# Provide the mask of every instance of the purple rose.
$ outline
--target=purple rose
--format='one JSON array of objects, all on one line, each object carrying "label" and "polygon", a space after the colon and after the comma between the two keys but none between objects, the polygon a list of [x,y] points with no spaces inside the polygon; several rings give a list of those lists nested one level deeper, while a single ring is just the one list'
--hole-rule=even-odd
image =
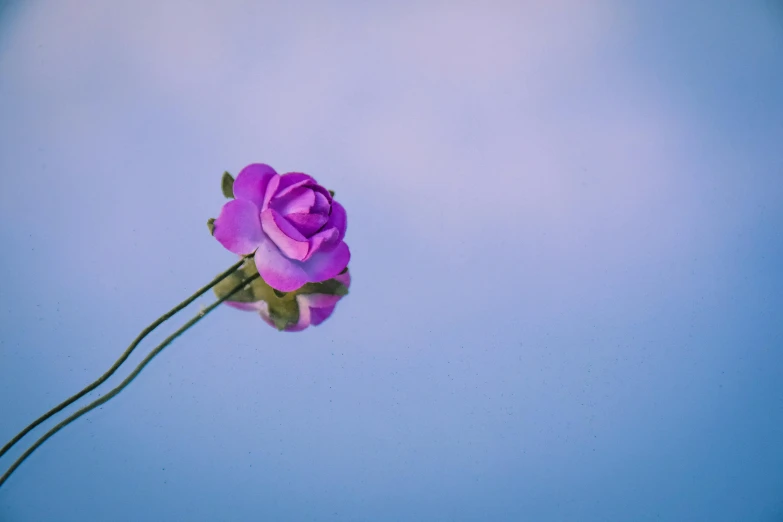
[{"label": "purple rose", "polygon": [[250,164],[239,173],[233,185],[234,199],[224,205],[219,216],[214,222],[214,237],[226,248],[235,254],[246,255],[255,252],[255,264],[261,276],[271,287],[284,292],[294,291],[309,282],[316,283],[333,278],[345,269],[350,259],[350,250],[343,240],[347,225],[346,210],[333,199],[330,193],[310,176],[302,173],[277,174],[273,168],[264,164]]},{"label": "purple rose", "polygon": [[[226,301],[226,304],[238,309],[246,311],[256,311],[266,323],[278,329],[278,322],[284,331],[293,332],[304,330],[310,325],[317,326],[330,317],[339,301],[345,294],[304,293],[295,295],[295,315],[298,310],[298,315],[294,321],[289,317],[276,315],[270,308],[269,303],[263,300],[252,302],[246,302]],[[351,278],[347,271],[332,279],[344,285],[346,289],[350,286]],[[290,312],[284,307],[285,312]]]}]

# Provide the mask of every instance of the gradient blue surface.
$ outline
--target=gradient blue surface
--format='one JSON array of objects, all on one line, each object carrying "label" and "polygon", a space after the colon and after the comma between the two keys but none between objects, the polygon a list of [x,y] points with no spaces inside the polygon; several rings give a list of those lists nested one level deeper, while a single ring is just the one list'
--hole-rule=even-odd
[{"label": "gradient blue surface", "polygon": [[[0,521],[287,520],[783,521],[783,10],[774,2],[557,2],[375,4],[238,2],[218,4],[83,1],[18,3],[0,11],[0,264],[0,440],[7,440],[28,422],[102,373],[142,328],[235,260],[207,234],[205,220],[220,211],[219,175],[257,161],[309,173],[334,190],[348,210],[353,285],[330,321],[300,334],[279,334],[251,314],[221,308],[170,347],[122,395],[52,438],[0,490]],[[140,352],[177,327],[168,324]],[[0,461],[4,470],[22,448]]]}]

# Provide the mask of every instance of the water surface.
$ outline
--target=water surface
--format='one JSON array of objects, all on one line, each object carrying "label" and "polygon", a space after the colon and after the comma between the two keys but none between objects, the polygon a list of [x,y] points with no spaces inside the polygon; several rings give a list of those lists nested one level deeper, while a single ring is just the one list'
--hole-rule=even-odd
[{"label": "water surface", "polygon": [[[364,5],[307,3],[234,2],[220,8],[184,3],[35,2],[0,10],[0,267],[0,440],[7,440],[33,418],[100,375],[142,328],[234,261],[204,226],[221,206],[220,175],[260,160],[282,171],[305,171],[332,189],[348,210],[352,285],[329,321],[300,333],[278,333],[251,314],[221,308],[166,350],[121,396],[57,435],[26,462],[0,491],[1,521],[274,520],[774,521],[783,518],[783,235],[783,125],[783,22],[771,2],[561,2]],[[132,365],[177,325],[168,325],[130,360]]]}]

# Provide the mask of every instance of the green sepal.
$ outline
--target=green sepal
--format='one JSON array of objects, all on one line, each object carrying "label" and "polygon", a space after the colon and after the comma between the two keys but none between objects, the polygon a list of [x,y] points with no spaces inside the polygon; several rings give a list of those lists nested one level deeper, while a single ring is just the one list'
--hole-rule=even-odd
[{"label": "green sepal", "polygon": [[335,279],[331,279],[326,281],[317,283],[308,283],[295,292],[298,294],[318,294],[343,296],[348,294],[348,288],[342,283]]},{"label": "green sepal", "polygon": [[210,234],[214,236],[214,231],[215,227],[214,222],[215,222],[215,218],[209,218],[207,222],[207,224]]},{"label": "green sepal", "polygon": [[335,192],[331,190],[328,190],[328,191],[333,199],[334,195],[335,197]]},{"label": "green sepal", "polygon": [[223,174],[221,182],[221,186],[222,192],[225,197],[229,199],[233,199],[234,197],[233,189],[234,179],[229,172],[225,171]]},{"label": "green sepal", "polygon": [[282,331],[289,325],[288,321],[284,318],[280,316],[274,315],[270,316],[274,324],[278,331]]},{"label": "green sepal", "polygon": [[340,284],[334,291],[333,295],[342,296],[348,295],[349,291],[348,292],[348,287],[341,283]]},{"label": "green sepal", "polygon": [[294,299],[276,299],[276,300],[268,302],[269,315],[278,330],[283,330],[287,326],[296,324],[299,319],[299,307],[298,302]]}]

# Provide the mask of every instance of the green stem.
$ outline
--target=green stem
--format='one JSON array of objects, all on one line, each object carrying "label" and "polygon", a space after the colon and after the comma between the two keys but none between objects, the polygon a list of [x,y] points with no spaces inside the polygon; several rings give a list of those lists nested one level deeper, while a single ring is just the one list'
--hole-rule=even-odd
[{"label": "green stem", "polygon": [[228,293],[200,312],[183,326],[168,337],[149,354],[134,370],[131,374],[116,387],[103,396],[82,408],[55,426],[51,429],[17,459],[9,469],[0,479],[0,488],[10,476],[32,453],[52,436],[69,424],[90,411],[104,404],[117,395],[141,373],[145,366],[179,336],[216,308],[235,293],[239,291],[252,281],[260,276],[256,273],[239,284]]},{"label": "green stem", "polygon": [[110,369],[95,381],[76,394],[70,397],[31,423],[0,449],[0,459],[5,454],[20,440],[39,425],[68,406],[95,389],[112,376],[131,354],[137,346],[144,338],[161,324],[186,307],[199,297],[239,269],[246,260],[243,258],[188,298],[165,314],[142,331]]}]

